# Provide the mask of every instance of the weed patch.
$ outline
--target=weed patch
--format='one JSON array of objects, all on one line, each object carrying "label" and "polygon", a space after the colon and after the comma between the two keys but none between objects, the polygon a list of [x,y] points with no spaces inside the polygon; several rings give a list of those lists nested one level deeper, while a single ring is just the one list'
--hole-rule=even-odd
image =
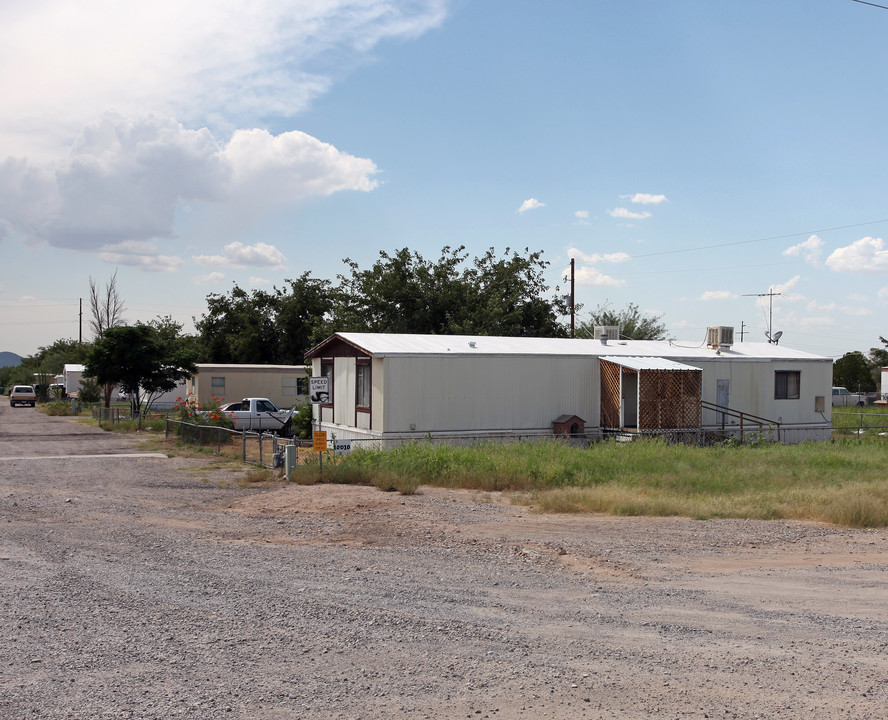
[{"label": "weed patch", "polygon": [[483,443],[464,448],[419,441],[387,451],[359,450],[341,458],[337,464],[325,467],[322,479],[316,467],[303,470],[303,480],[371,484],[384,489],[412,492],[421,484],[486,492],[503,491],[516,493],[513,499],[543,512],[578,512],[633,516],[682,516],[700,518],[796,519],[828,522],[851,527],[888,526],[888,445],[878,439],[792,445],[765,444],[699,447],[644,440],[628,444],[604,442],[582,449],[556,440],[539,442]]}]

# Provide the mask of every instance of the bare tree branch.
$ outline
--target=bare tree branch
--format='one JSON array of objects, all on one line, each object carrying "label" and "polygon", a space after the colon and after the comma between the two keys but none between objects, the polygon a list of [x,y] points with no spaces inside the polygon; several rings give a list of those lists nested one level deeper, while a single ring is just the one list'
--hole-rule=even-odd
[{"label": "bare tree branch", "polygon": [[101,293],[96,281],[90,276],[90,304],[92,315],[90,324],[96,339],[102,338],[106,330],[119,325],[123,323],[124,302],[120,296],[117,284],[117,271],[116,269],[109,282],[105,287],[104,293]]}]

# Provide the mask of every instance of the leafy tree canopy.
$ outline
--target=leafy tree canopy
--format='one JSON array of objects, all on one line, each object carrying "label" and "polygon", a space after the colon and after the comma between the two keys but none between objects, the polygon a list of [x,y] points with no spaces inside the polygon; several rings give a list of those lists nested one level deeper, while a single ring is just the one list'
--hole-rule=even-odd
[{"label": "leafy tree canopy", "polygon": [[875,390],[876,386],[873,376],[871,363],[860,350],[846,353],[834,363],[833,374],[833,385],[846,387],[850,391],[870,392]]},{"label": "leafy tree canopy", "polygon": [[228,294],[212,294],[207,297],[208,312],[196,321],[203,358],[209,362],[302,364],[306,351],[335,331],[563,337],[568,333],[559,319],[570,311],[565,297],[547,297],[549,290],[543,275],[549,265],[540,252],[513,252],[508,249],[499,257],[491,247],[483,256],[471,260],[464,247],[446,247],[434,262],[405,247],[390,254],[381,250],[375,264],[363,270],[357,262],[345,258],[347,272],[337,276],[337,284],[313,278],[308,272],[271,292],[256,290],[248,292],[235,285]]},{"label": "leafy tree canopy", "polygon": [[446,245],[437,261],[426,260],[417,252],[405,248],[390,254],[384,251],[371,268],[362,271],[356,262],[346,259],[351,275],[340,275],[332,323],[333,329],[376,332],[564,337],[567,331],[558,319],[569,311],[564,297],[545,298],[549,289],[542,275],[550,263],[542,259],[542,252],[511,252],[508,247],[502,257],[497,257],[493,248],[469,264],[464,246],[453,248]]},{"label": "leafy tree canopy", "polygon": [[15,383],[28,384],[35,384],[35,375],[44,378],[43,382],[51,382],[54,376],[62,373],[65,364],[74,364],[83,363],[90,346],[71,339],[60,339],[47,346],[39,348],[35,354],[25,357],[18,366],[3,369],[1,384],[8,386]]},{"label": "leafy tree canopy", "polygon": [[207,313],[195,321],[202,360],[219,363],[301,364],[307,351],[313,343],[315,330],[332,308],[333,300],[329,281],[312,278],[309,272],[293,280],[285,280],[286,288],[276,288],[271,292],[255,290],[249,293],[235,285],[227,295],[212,294],[207,297]]},{"label": "leafy tree canopy", "polygon": [[140,323],[130,326],[116,326],[105,329],[103,336],[95,341],[87,356],[85,374],[101,384],[121,385],[134,393],[136,406],[142,389],[150,393],[171,391],[197,370],[193,352],[176,339],[170,339],[169,327],[162,329],[163,321],[154,325]]},{"label": "leafy tree canopy", "polygon": [[590,312],[590,320],[580,324],[576,335],[592,338],[595,326],[621,326],[620,335],[622,339],[643,340],[662,340],[667,339],[666,327],[662,320],[662,316],[643,314],[635,303],[629,303],[625,308],[617,310],[610,305],[609,301],[605,301]]}]

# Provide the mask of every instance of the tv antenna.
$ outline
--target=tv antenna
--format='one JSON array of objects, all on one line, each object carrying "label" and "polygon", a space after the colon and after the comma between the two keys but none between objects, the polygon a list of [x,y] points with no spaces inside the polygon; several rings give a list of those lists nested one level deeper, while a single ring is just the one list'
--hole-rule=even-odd
[{"label": "tv antenna", "polygon": [[783,294],[779,292],[774,292],[771,287],[767,293],[748,294],[742,295],[749,297],[769,297],[769,303],[768,329],[765,334],[768,339],[769,343],[777,344],[783,333],[782,330],[772,335],[773,307],[773,297]]}]

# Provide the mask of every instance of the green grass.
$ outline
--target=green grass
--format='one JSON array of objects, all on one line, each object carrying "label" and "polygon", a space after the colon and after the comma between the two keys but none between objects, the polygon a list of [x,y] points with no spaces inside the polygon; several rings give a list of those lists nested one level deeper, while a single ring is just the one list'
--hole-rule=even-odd
[{"label": "green grass", "polygon": [[493,443],[462,447],[423,442],[408,444],[386,451],[357,450],[324,466],[324,478],[319,478],[317,466],[300,466],[290,479],[299,482],[345,482],[369,484],[410,495],[420,485],[513,493],[513,500],[544,512],[596,512],[617,515],[677,516],[704,518],[796,519],[828,522],[842,526],[867,527],[888,526],[888,442],[878,438],[791,445],[720,446],[704,448],[647,440],[630,443],[601,442],[584,449],[557,441]]},{"label": "green grass", "polygon": [[882,433],[888,433],[888,406],[880,406],[872,405],[860,408],[854,407],[838,407],[833,409],[833,423],[834,431],[840,436],[855,437],[859,435],[864,436],[878,436]]}]

